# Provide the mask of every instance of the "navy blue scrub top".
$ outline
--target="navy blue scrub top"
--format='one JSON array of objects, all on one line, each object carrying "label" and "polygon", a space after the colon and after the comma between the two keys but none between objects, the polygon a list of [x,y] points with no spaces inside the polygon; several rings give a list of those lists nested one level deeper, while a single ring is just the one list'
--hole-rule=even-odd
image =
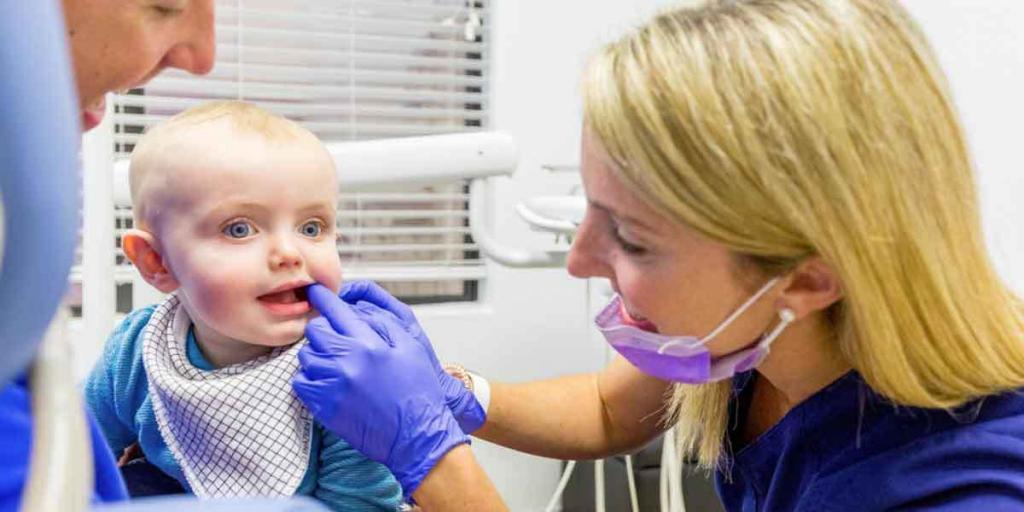
[{"label": "navy blue scrub top", "polygon": [[[15,512],[19,509],[23,491],[28,474],[33,422],[31,414],[31,396],[24,376],[6,385],[0,384],[0,512]],[[94,469],[94,490],[92,504],[121,501],[128,498],[121,476],[111,453],[93,417],[86,410],[90,431]]]},{"label": "navy blue scrub top", "polygon": [[990,396],[953,411],[896,407],[869,389],[857,372],[850,372],[791,410],[780,422],[745,446],[740,443],[740,434],[752,392],[753,372],[736,376],[729,434],[732,449],[727,457],[731,468],[717,473],[717,487],[727,512],[794,511],[800,512],[917,510],[940,511],[1024,511],[1024,396],[1019,391]]}]

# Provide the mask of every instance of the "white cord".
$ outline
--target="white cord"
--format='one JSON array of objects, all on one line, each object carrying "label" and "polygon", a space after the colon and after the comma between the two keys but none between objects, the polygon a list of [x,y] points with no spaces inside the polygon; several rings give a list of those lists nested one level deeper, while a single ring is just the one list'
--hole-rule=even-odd
[{"label": "white cord", "polygon": [[70,379],[72,346],[67,335],[68,307],[62,303],[42,342],[30,375],[33,427],[29,470],[20,510],[27,512],[46,512],[56,510],[75,512],[89,510],[94,478],[90,435],[80,391]]},{"label": "white cord", "polygon": [[660,476],[660,504],[662,512],[685,512],[685,503],[682,488],[682,471],[675,443],[674,428],[665,432],[663,441]]},{"label": "white cord", "polygon": [[594,461],[594,477],[595,499],[595,512],[605,512],[606,508],[605,499],[605,488],[604,459]]},{"label": "white cord", "polygon": [[669,478],[668,473],[669,467],[668,456],[670,444],[671,430],[664,434],[665,438],[663,439],[659,475],[659,503],[661,512],[667,512],[669,509],[669,499],[668,484]]},{"label": "white cord", "polygon": [[560,481],[545,510],[545,512],[554,512],[566,487],[576,465],[576,461],[568,461]]},{"label": "white cord", "polygon": [[625,458],[627,478],[628,487],[632,512],[639,512],[638,497],[633,470],[632,457],[626,454]]},{"label": "white cord", "polygon": [[670,495],[672,499],[672,503],[670,509],[673,512],[685,512],[686,508],[682,488],[682,468],[680,459],[674,442],[673,449],[670,456],[672,472],[669,484]]}]

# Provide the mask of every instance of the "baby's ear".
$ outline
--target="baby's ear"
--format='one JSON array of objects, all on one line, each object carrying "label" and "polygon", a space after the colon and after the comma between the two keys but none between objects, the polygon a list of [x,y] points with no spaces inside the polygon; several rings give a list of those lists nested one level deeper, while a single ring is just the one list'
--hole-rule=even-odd
[{"label": "baby's ear", "polygon": [[149,232],[137,229],[129,229],[122,236],[122,248],[126,256],[135,266],[145,281],[161,292],[169,294],[178,288],[179,284],[164,264],[163,259],[156,246],[154,236]]}]

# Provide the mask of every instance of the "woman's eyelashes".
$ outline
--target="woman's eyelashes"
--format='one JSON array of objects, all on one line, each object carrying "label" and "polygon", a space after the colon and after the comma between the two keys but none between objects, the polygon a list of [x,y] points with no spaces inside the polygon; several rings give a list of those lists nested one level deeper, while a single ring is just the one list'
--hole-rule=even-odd
[{"label": "woman's eyelashes", "polygon": [[611,227],[611,231],[613,238],[622,250],[629,254],[636,255],[640,255],[647,252],[646,248],[628,241],[622,234],[618,226],[613,224]]}]

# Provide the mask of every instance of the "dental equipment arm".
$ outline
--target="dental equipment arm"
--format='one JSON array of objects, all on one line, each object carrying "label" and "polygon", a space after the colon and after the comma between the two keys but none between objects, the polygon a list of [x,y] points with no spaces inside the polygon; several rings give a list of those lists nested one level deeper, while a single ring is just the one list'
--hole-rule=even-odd
[{"label": "dental equipment arm", "polygon": [[[505,245],[489,228],[486,205],[490,195],[486,185],[493,177],[510,175],[516,170],[518,157],[516,143],[510,135],[499,132],[476,132],[351,142],[327,143],[327,148],[335,160],[342,186],[346,193],[373,190],[396,184],[413,186],[470,180],[469,225],[473,237],[484,256],[506,266],[519,268],[564,267],[565,251],[528,250]],[[130,206],[130,197],[127,159],[114,164],[114,201],[117,206]]]}]

